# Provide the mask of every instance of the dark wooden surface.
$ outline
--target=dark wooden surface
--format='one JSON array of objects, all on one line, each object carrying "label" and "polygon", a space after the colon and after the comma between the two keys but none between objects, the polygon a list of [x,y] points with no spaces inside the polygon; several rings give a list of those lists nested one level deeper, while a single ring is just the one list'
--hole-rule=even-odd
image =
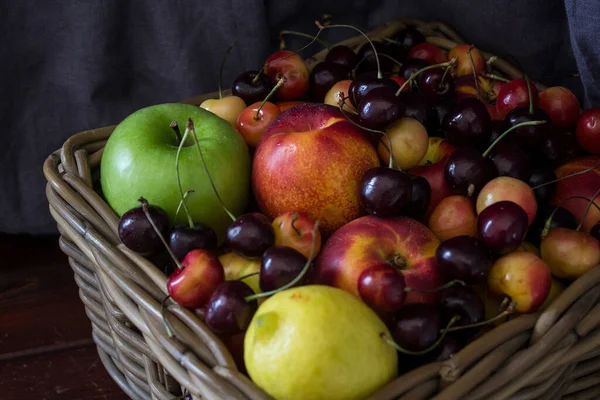
[{"label": "dark wooden surface", "polygon": [[34,237],[0,235],[0,400],[76,400],[80,399],[107,400],[124,400],[128,398],[112,380],[103,367],[91,338],[91,328],[78,294],[72,271],[65,256],[58,247],[58,237],[32,238]]}]

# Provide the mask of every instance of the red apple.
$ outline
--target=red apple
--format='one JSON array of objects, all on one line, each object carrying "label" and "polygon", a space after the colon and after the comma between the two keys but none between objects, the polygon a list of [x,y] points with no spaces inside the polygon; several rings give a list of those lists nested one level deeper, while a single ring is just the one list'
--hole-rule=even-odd
[{"label": "red apple", "polygon": [[549,267],[553,275],[559,278],[572,279],[577,279],[591,269],[600,264],[600,244],[598,240],[587,233],[561,227],[557,227],[550,230],[541,242],[540,249],[542,258]]},{"label": "red apple", "polygon": [[584,111],[578,119],[576,129],[576,138],[579,145],[585,150],[593,154],[600,155],[600,108],[593,108]]},{"label": "red apple", "polygon": [[203,306],[217,286],[225,280],[224,269],[217,256],[205,250],[191,250],[185,257],[182,262],[183,269],[176,269],[169,277],[167,283],[168,294],[181,306],[192,309],[196,309]]},{"label": "red apple", "polygon": [[359,129],[345,119],[337,107],[323,104],[305,104],[290,109],[281,114],[271,125],[263,137],[255,153],[253,168],[253,188],[258,205],[264,213],[273,217],[289,211],[306,212],[312,220],[320,220],[322,234],[329,234],[346,223],[360,216],[362,212],[359,196],[359,184],[365,172],[369,169],[380,165],[379,158],[375,149]]},{"label": "red apple", "polygon": [[444,198],[435,208],[429,218],[428,227],[442,242],[454,237],[464,235],[473,236],[477,236],[477,216],[475,212],[475,205],[471,199],[460,195],[455,195]]},{"label": "red apple", "polygon": [[[581,222],[584,213],[590,202],[581,198],[565,200],[570,197],[579,196],[590,199],[600,187],[600,166],[592,171],[564,179],[556,183],[556,189],[552,204],[560,205],[568,210],[575,216],[578,223]],[[593,167],[600,163],[600,156],[588,156],[571,160],[564,164],[555,171],[557,177],[561,178],[574,173],[583,171]],[[588,233],[593,225],[600,220],[600,212],[596,207],[592,206],[589,211],[583,225],[583,230]],[[596,199],[595,203],[600,205],[600,200]]]},{"label": "red apple", "polygon": [[[475,67],[475,73],[479,75],[485,70],[486,64],[484,57],[478,49],[468,44],[461,45],[458,45],[451,49],[447,56],[449,60],[456,58],[457,60],[455,71],[457,76],[469,75],[473,75],[473,64]],[[471,56],[469,58],[469,51]]]},{"label": "red apple", "polygon": [[[505,118],[508,113],[513,109],[519,107],[529,107],[529,97],[527,83],[525,79],[519,78],[504,84],[497,96],[496,106],[499,113],[502,118]],[[530,82],[530,86],[533,99],[534,108],[538,104],[539,100],[538,90],[533,82]]]},{"label": "red apple", "polygon": [[[275,232],[275,245],[291,247],[301,253],[304,257],[309,258],[311,253],[313,238],[313,231],[316,223],[309,217],[307,213],[294,211],[292,212],[286,212],[278,216],[273,220],[272,225]],[[321,246],[321,236],[318,230],[315,246],[315,256],[319,253]]]},{"label": "red apple", "polygon": [[309,86],[309,72],[303,60],[299,55],[287,50],[282,50],[274,53],[266,60],[264,68],[264,73],[272,79],[274,86],[284,75],[286,79],[285,83],[277,90],[276,95],[279,100],[294,100],[298,99],[307,93]]},{"label": "red apple", "polygon": [[[438,288],[444,282],[436,262],[435,253],[440,242],[430,230],[422,224],[407,217],[398,217],[383,219],[372,216],[365,216],[350,222],[334,233],[325,244],[313,270],[313,282],[317,284],[325,284],[341,288],[360,298],[358,286],[361,274],[370,267],[388,264],[394,267],[402,273],[407,287],[421,290]],[[435,293],[425,293],[411,290],[406,296],[406,302],[433,302],[437,297]]]},{"label": "red apple", "polygon": [[425,61],[430,65],[439,64],[447,61],[447,57],[444,51],[435,45],[430,43],[424,42],[416,45],[411,48],[407,56],[407,59],[421,59]]},{"label": "red apple", "polygon": [[545,111],[551,119],[553,126],[560,128],[569,128],[575,126],[578,120],[580,112],[580,105],[576,96],[568,89],[561,86],[551,87],[544,90],[539,94],[539,107]]},{"label": "red apple", "polygon": [[512,252],[498,259],[492,267],[488,276],[488,285],[492,293],[508,296],[517,304],[516,310],[523,313],[533,312],[540,308],[548,296],[550,289],[552,276],[548,267],[541,259],[532,253],[526,252]]},{"label": "red apple", "polygon": [[503,176],[492,179],[483,187],[477,198],[476,204],[477,214],[481,213],[485,208],[492,204],[502,201],[511,201],[519,205],[527,213],[529,226],[534,221],[537,211],[537,203],[534,192],[529,185],[522,181],[511,177]]}]

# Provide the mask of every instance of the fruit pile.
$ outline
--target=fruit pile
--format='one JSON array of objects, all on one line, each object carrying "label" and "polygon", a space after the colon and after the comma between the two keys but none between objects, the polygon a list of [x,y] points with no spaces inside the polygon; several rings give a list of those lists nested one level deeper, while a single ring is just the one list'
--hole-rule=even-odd
[{"label": "fruit pile", "polygon": [[[178,104],[154,106],[135,112],[118,126],[108,142],[102,159],[102,188],[106,200],[121,216],[118,233],[123,244],[166,269],[168,294],[178,304],[195,312],[230,348],[240,367],[260,387],[275,398],[324,399],[359,399],[369,395],[401,373],[433,360],[443,360],[500,323],[518,315],[543,309],[572,281],[600,263],[600,208],[594,200],[600,191],[600,109],[581,110],[575,95],[562,86],[539,90],[526,77],[509,81],[492,73],[491,65],[475,46],[458,45],[447,52],[429,43],[419,31],[410,27],[377,42],[367,41],[357,52],[343,45],[330,47],[325,59],[310,70],[296,51],[280,50],[271,55],[260,70],[242,72],[233,82],[232,95],[204,102],[200,107]],[[348,25],[318,25],[320,31],[336,28],[357,29]],[[247,208],[250,180],[254,196]]]}]

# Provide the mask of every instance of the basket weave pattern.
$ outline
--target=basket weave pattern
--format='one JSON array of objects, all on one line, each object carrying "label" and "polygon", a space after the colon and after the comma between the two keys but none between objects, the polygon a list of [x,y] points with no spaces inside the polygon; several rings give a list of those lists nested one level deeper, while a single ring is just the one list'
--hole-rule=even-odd
[{"label": "basket weave pattern", "polygon": [[[50,211],[61,233],[60,247],[66,253],[93,329],[92,333],[102,362],[112,377],[131,398],[169,400],[180,395],[185,387],[196,399],[270,399],[267,395],[237,370],[234,360],[224,345],[195,314],[169,300],[165,305],[164,316],[172,330],[172,337],[164,327],[161,302],[166,296],[166,277],[153,264],[120,244],[117,233],[118,217],[94,189],[104,146],[114,127],[106,127],[76,134],[46,160],[43,171],[48,181],[46,190]],[[371,399],[412,399],[463,400],[592,399],[600,398],[600,265],[573,283],[545,311],[521,316],[501,325],[469,345],[446,361],[429,364],[399,377],[373,395]],[[401,20],[389,23],[370,33],[371,38],[391,35],[408,25],[414,25],[426,35],[427,41],[447,50],[465,40],[443,23]],[[512,78],[521,77],[521,72],[505,61],[496,58],[492,63],[496,73]],[[365,41],[358,37],[341,42],[355,49]],[[306,60],[309,66],[323,59],[326,50]],[[212,94],[187,100],[186,103],[198,104]],[[492,56],[484,52],[487,60]]]}]

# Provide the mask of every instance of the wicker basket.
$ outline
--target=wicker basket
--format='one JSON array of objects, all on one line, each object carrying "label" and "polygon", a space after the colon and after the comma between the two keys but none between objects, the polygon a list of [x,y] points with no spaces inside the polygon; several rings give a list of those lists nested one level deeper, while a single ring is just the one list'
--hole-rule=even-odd
[{"label": "wicker basket", "polygon": [[[168,400],[180,396],[184,387],[197,399],[269,399],[267,395],[240,372],[227,348],[203,323],[196,315],[172,302],[166,304],[165,317],[170,322],[174,336],[170,337],[165,330],[161,314],[161,302],[166,296],[166,277],[146,259],[130,251],[120,243],[117,235],[118,217],[92,187],[98,180],[98,170],[104,146],[114,127],[107,127],[76,134],[46,160],[43,171],[48,181],[46,192],[51,212],[61,233],[60,247],[68,256],[80,294],[91,322],[100,357],[110,375],[131,398]],[[545,311],[521,316],[501,325],[470,344],[447,361],[428,364],[397,378],[373,395],[371,399],[436,399],[440,400],[515,399],[600,399],[600,265],[573,283]],[[408,25],[414,25],[427,36],[428,41],[446,49],[465,41],[443,23],[402,20],[389,23],[370,33],[373,38],[391,35]],[[491,63],[498,73],[512,78],[521,76],[520,72],[505,61],[497,59]],[[355,48],[364,42],[358,37],[342,42]],[[324,51],[307,60],[310,65],[324,58]],[[212,94],[185,101],[197,104]]]}]

